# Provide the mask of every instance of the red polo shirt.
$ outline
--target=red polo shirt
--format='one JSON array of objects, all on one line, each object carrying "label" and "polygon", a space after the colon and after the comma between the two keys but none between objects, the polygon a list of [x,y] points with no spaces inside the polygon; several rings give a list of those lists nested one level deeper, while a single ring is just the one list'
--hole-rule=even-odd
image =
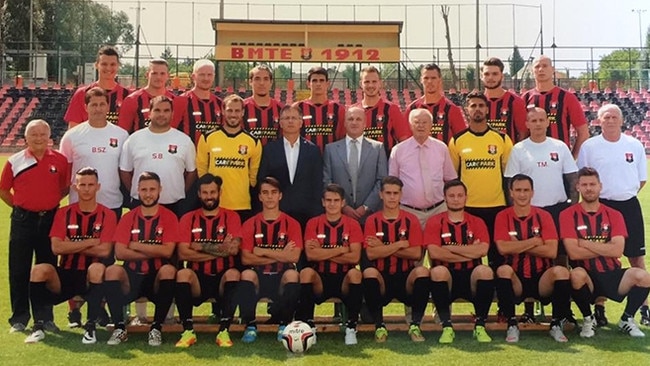
[{"label": "red polo shirt", "polygon": [[31,152],[25,149],[9,157],[0,177],[0,190],[13,190],[13,205],[29,211],[42,211],[56,208],[62,198],[61,192],[68,187],[71,180],[70,167],[65,156],[55,151],[48,149],[40,160],[33,156]]}]

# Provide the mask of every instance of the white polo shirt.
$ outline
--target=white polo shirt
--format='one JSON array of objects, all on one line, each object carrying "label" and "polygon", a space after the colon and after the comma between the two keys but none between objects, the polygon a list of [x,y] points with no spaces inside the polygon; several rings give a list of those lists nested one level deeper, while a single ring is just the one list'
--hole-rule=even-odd
[{"label": "white polo shirt", "polygon": [[162,190],[159,202],[163,204],[171,204],[185,198],[185,184],[184,173],[196,171],[196,153],[195,146],[189,137],[184,133],[173,128],[163,133],[153,133],[148,128],[135,131],[125,143],[120,160],[120,170],[127,171],[133,171],[131,194],[133,198],[138,199],[138,176],[145,171],[150,171],[160,175]]},{"label": "white polo shirt", "polygon": [[504,173],[505,177],[510,178],[517,174],[524,174],[530,176],[534,183],[534,195],[532,199],[532,205],[540,207],[550,206],[567,200],[564,184],[563,175],[576,172],[578,169],[571,153],[565,143],[557,139],[546,137],[545,141],[540,143],[534,142],[528,138],[514,145]]},{"label": "white polo shirt", "polygon": [[[118,172],[119,160],[123,146],[128,137],[128,133],[122,128],[110,123],[101,128],[92,127],[88,122],[82,123],[67,131],[62,137],[59,149],[72,165],[72,183],[75,183],[75,172],[84,167],[94,167],[98,172],[98,177],[101,187],[96,196],[97,202],[109,208],[114,209],[122,206],[123,197],[120,191],[120,180]],[[78,193],[71,188],[69,199],[70,204],[78,202]]]},{"label": "white polo shirt", "polygon": [[645,150],[640,141],[628,135],[622,134],[617,142],[606,141],[602,135],[591,137],[581,146],[577,163],[580,168],[587,166],[594,168],[598,171],[602,185],[601,198],[612,200],[623,201],[636,196],[640,188],[640,181],[647,181],[647,171]]}]

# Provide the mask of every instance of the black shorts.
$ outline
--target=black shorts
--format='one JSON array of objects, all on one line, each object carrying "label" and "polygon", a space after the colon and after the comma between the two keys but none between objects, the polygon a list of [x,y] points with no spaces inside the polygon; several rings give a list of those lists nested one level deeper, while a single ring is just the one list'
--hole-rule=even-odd
[{"label": "black shorts", "polygon": [[617,302],[623,301],[627,294],[622,295],[618,293],[618,288],[625,272],[628,268],[624,269],[619,268],[615,270],[605,272],[589,271],[588,273],[594,285],[593,300],[594,300],[598,297],[606,297]]},{"label": "black shorts", "polygon": [[274,273],[264,273],[260,271],[256,271],[258,278],[259,285],[258,294],[258,300],[262,298],[268,298],[273,302],[277,302],[279,298],[280,292],[281,280],[284,273],[287,269],[283,270],[285,271]]},{"label": "black shorts", "polygon": [[521,296],[515,298],[515,303],[519,304],[528,298],[532,298],[540,301],[544,305],[548,305],[551,301],[551,297],[542,297],[539,293],[539,284],[541,277],[543,273],[541,274],[537,274],[530,278],[519,277],[522,287],[522,292]]},{"label": "black shorts", "polygon": [[55,305],[68,300],[76,296],[84,296],[87,292],[88,287],[87,282],[87,271],[85,270],[67,269],[56,267],[56,271],[60,281],[61,289],[61,293],[55,293],[51,292],[52,304]]},{"label": "black shorts", "polygon": [[[560,226],[559,220],[560,212],[569,207],[571,204],[567,202],[561,202],[554,205],[542,207],[542,208],[550,213],[553,219],[558,235]],[[567,253],[562,240],[558,240],[558,248],[557,255],[566,255]]]},{"label": "black shorts", "polygon": [[454,302],[453,301],[457,299],[464,299],[468,301],[473,301],[474,296],[472,295],[471,286],[471,278],[472,270],[450,270],[451,277],[452,281],[450,296],[450,301]]},{"label": "black shorts", "polygon": [[629,257],[640,257],[645,255],[645,237],[643,215],[639,200],[635,197],[633,197],[624,201],[618,201],[602,199],[600,200],[603,204],[619,211],[622,215],[626,225],[628,236],[625,240],[624,256]]},{"label": "black shorts", "polygon": [[194,306],[198,306],[204,303],[207,299],[213,298],[218,301],[220,299],[219,292],[220,283],[223,276],[225,272],[222,272],[215,275],[208,275],[202,272],[196,272],[196,273],[200,288],[200,294],[198,298],[193,298]]},{"label": "black shorts", "polygon": [[157,303],[157,298],[154,289],[155,280],[158,272],[155,272],[144,274],[138,273],[129,269],[128,267],[125,267],[130,286],[130,291],[125,296],[125,303],[129,303],[134,301],[141,297],[146,297],[150,302]]},{"label": "black shorts", "polygon": [[490,240],[488,254],[488,262],[490,267],[495,271],[500,265],[504,264],[505,260],[503,256],[498,252],[494,239],[494,228],[496,216],[499,212],[506,208],[505,206],[499,206],[495,207],[466,207],[465,211],[482,219],[486,225],[490,236]]},{"label": "black shorts", "polygon": [[388,304],[394,299],[396,299],[408,306],[411,304],[410,297],[407,293],[406,289],[407,281],[410,272],[398,272],[394,274],[390,274],[386,272],[380,272],[383,278],[385,287],[385,292],[382,298],[382,306],[386,306]]},{"label": "black shorts", "polygon": [[323,273],[319,274],[322,282],[323,288],[323,294],[315,296],[315,303],[320,304],[324,302],[330,298],[336,298],[343,299],[342,289],[341,291],[342,286],[346,273],[339,273],[335,274],[329,273]]}]

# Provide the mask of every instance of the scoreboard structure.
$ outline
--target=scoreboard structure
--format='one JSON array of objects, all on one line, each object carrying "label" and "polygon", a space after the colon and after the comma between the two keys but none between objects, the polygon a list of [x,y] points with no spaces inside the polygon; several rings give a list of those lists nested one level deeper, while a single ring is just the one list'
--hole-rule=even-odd
[{"label": "scoreboard structure", "polygon": [[329,21],[325,22],[303,21],[264,21],[252,20],[212,19],[212,25],[215,32],[215,60],[220,61],[285,62],[332,62],[339,63],[343,62],[358,63],[366,62],[379,63],[392,63],[400,61],[400,38],[403,22],[374,22],[339,22]]}]

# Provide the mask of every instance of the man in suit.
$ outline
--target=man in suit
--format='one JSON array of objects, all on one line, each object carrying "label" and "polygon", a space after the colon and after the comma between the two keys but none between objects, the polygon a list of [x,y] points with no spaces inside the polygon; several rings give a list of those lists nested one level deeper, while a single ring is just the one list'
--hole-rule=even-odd
[{"label": "man in suit", "polygon": [[284,106],[280,112],[280,126],[282,133],[280,138],[270,142],[264,147],[258,175],[258,181],[269,176],[276,178],[280,183],[283,197],[280,203],[280,210],[295,218],[300,224],[303,231],[308,220],[312,217],[319,215],[322,211],[320,200],[323,184],[322,176],[323,172],[320,149],[300,135],[302,124],[302,114],[299,108],[292,106]]},{"label": "man in suit", "polygon": [[[358,220],[363,224],[368,215],[381,209],[381,201],[379,196],[380,182],[387,174],[387,158],[382,143],[375,141],[364,136],[364,129],[366,125],[366,113],[361,107],[350,107],[346,112],[345,123],[346,137],[335,142],[326,145],[324,153],[323,170],[323,180],[324,184],[336,183],[343,187],[346,193],[346,205],[343,209],[343,213]],[[356,164],[351,158],[352,144],[356,144]],[[357,174],[352,174],[354,170]]]}]

